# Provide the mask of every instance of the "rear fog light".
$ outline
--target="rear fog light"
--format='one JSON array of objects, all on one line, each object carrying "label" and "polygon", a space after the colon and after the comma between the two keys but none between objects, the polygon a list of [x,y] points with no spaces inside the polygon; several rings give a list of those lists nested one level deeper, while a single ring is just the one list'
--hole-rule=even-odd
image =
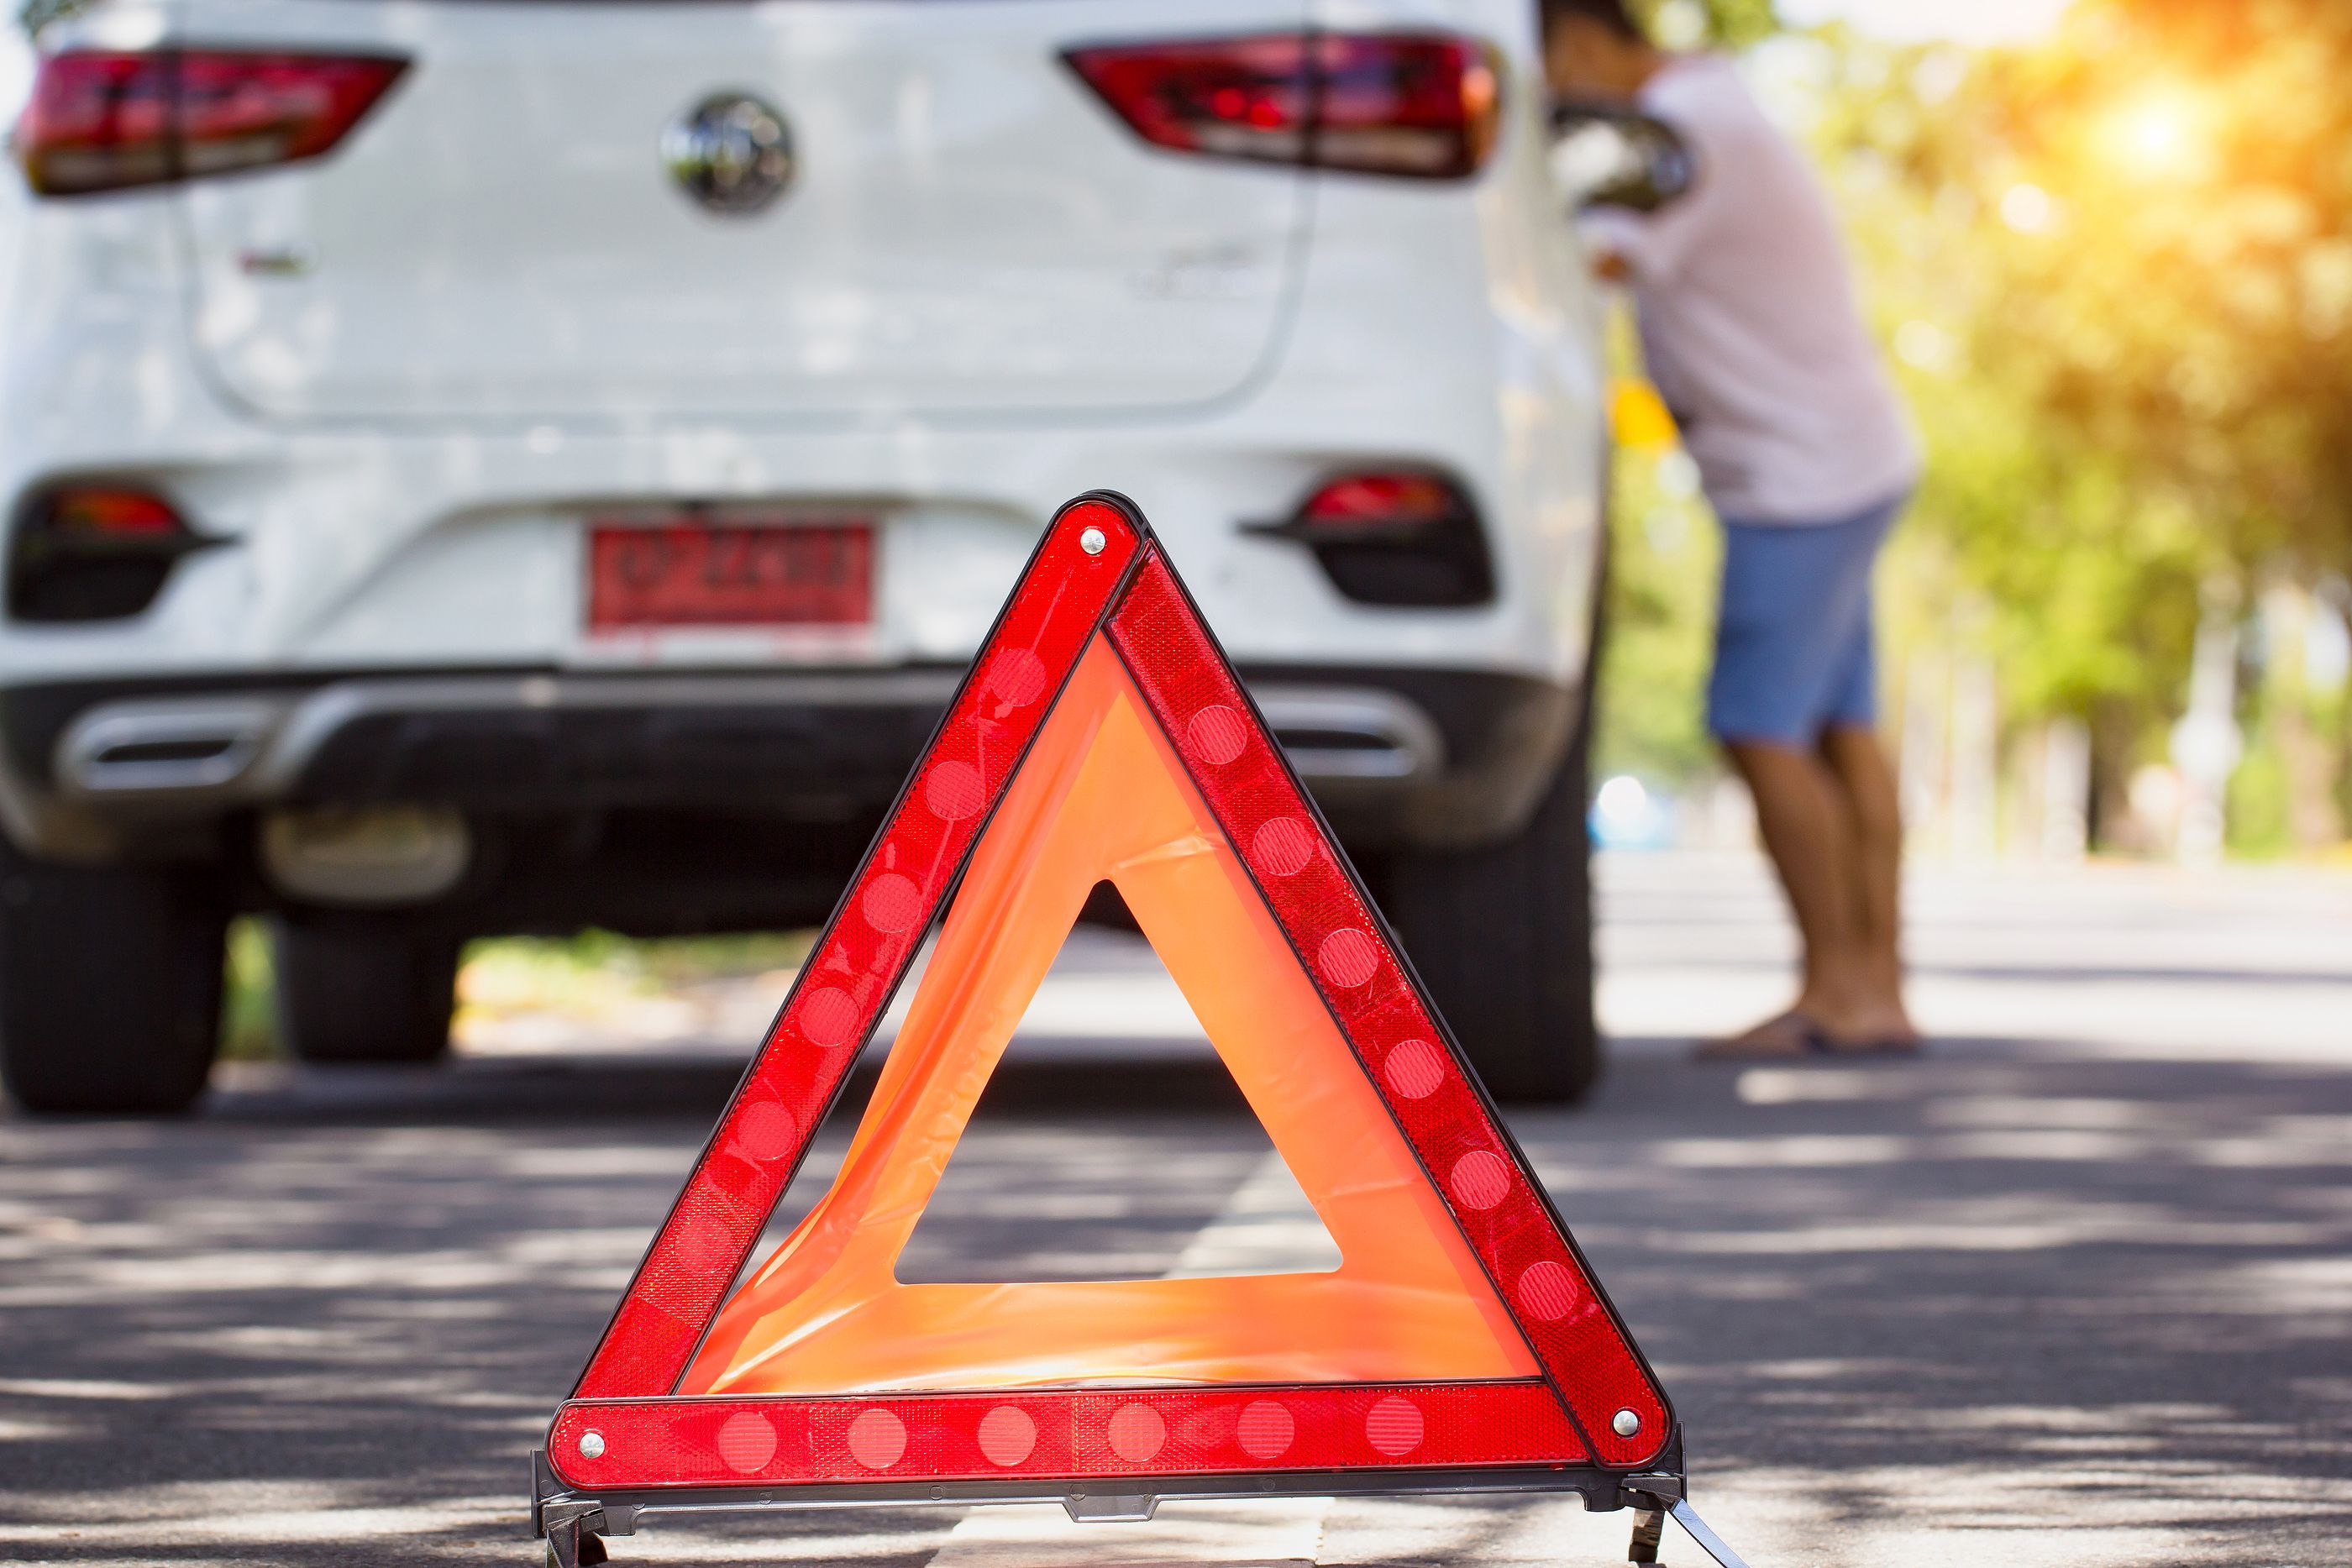
[{"label": "rear fog light", "polygon": [[128,618],[151,606],[181,558],[224,542],[197,534],[169,503],[147,489],[84,484],[57,488],[37,496],[22,509],[10,540],[6,591],[8,614],[17,621],[38,622],[91,622]]},{"label": "rear fog light", "polygon": [[1458,485],[1439,474],[1402,468],[1357,471],[1332,476],[1315,488],[1285,522],[1255,525],[1248,531],[1300,543],[1311,550],[1341,595],[1360,603],[1405,607],[1460,607],[1489,602],[1496,590],[1491,558],[1475,504]]}]

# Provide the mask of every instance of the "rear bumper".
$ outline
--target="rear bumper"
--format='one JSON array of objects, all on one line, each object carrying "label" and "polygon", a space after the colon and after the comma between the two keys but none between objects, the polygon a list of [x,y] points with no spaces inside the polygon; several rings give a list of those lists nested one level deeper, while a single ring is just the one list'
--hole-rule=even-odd
[{"label": "rear bumper", "polygon": [[[0,800],[12,837],[32,852],[104,861],[217,853],[222,831],[254,811],[284,806],[427,803],[497,818],[622,811],[709,815],[855,830],[885,810],[920,752],[961,673],[941,665],[877,670],[627,674],[481,671],[86,681],[0,687]],[[1242,672],[1296,766],[1352,848],[1463,845],[1501,838],[1522,823],[1571,735],[1574,690],[1525,675],[1477,671],[1270,665]]]}]

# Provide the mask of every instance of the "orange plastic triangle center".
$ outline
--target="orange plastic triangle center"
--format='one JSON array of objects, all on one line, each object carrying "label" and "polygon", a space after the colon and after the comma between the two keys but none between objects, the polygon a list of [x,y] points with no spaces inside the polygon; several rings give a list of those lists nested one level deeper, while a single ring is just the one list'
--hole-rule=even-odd
[{"label": "orange plastic triangle center", "polygon": [[[1117,1383],[1336,1383],[1534,1377],[1540,1368],[1118,657],[1097,633],[986,828],[834,1186],[775,1252],[726,1301],[677,1390],[681,1395],[794,1395]],[[1333,1239],[1342,1263],[1328,1272],[1144,1281],[901,1284],[893,1272],[977,1103],[1093,886],[1106,878],[1116,885]]]}]

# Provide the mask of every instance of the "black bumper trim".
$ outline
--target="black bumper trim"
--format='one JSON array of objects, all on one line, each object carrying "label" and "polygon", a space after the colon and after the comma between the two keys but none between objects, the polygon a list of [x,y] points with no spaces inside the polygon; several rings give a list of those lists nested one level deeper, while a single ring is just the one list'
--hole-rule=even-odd
[{"label": "black bumper trim", "polygon": [[[0,758],[23,784],[105,810],[116,803],[58,774],[60,744],[85,717],[114,705],[227,698],[285,707],[251,774],[209,795],[158,789],[123,793],[125,810],[217,816],[263,804],[347,804],[421,801],[492,812],[646,809],[712,810],[804,820],[841,820],[890,799],[920,751],[961,672],[951,665],[617,672],[511,668],[191,675],[0,686]],[[1497,672],[1328,664],[1244,664],[1243,678],[1278,709],[1278,693],[1370,693],[1410,712],[1437,743],[1424,767],[1309,780],[1342,833],[1359,847],[1443,846],[1498,839],[1521,825],[1573,735],[1577,692],[1542,679]],[[1334,737],[1300,733],[1290,740],[1302,763]]]}]

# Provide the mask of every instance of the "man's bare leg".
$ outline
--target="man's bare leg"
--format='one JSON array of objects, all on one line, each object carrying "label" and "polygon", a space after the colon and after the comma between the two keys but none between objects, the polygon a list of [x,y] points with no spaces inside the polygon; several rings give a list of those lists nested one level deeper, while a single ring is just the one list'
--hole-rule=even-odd
[{"label": "man's bare leg", "polygon": [[1860,943],[1858,845],[1846,791],[1822,755],[1774,742],[1727,741],[1725,747],[1754,799],[1760,838],[1778,874],[1804,945],[1802,984],[1790,1009],[1718,1048],[1726,1054],[1780,1054],[1804,1051],[1809,1024],[1839,1040],[1852,1038],[1868,997]]},{"label": "man's bare leg", "polygon": [[1902,831],[1899,793],[1895,776],[1875,731],[1869,727],[1835,727],[1825,732],[1821,752],[1844,800],[1853,852],[1854,931],[1861,993],[1838,1031],[1839,1038],[1883,1044],[1916,1042],[1918,1036],[1904,1005],[1900,904]]}]

